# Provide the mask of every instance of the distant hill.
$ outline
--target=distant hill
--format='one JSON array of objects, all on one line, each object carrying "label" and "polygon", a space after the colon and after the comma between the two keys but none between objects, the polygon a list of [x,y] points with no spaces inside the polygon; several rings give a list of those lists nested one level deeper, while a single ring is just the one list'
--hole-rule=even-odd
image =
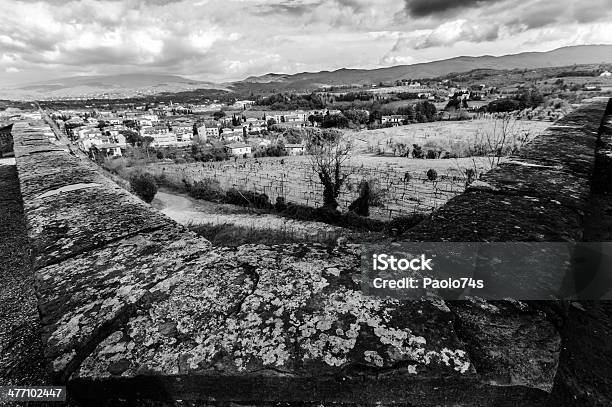
[{"label": "distant hill", "polygon": [[505,70],[510,69],[533,69],[577,65],[612,63],[612,45],[585,45],[566,47],[546,52],[529,52],[497,57],[488,55],[475,57],[462,56],[439,61],[367,70],[363,69],[341,69],[334,71],[308,72],[294,74],[270,73],[260,76],[252,76],[240,81],[223,84],[194,80],[174,75],[138,73],[130,74],[93,76],[78,76],[22,85],[9,89],[0,89],[0,99],[40,99],[78,97],[97,97],[120,98],[159,94],[169,95],[173,93],[191,93],[198,89],[232,90],[243,95],[265,91],[282,91],[315,89],[324,86],[376,84],[380,82],[394,82],[401,79],[415,79],[432,78],[479,69]]},{"label": "distant hill", "polygon": [[209,82],[192,80],[180,76],[163,74],[135,73],[130,74],[68,77],[23,85],[14,88],[0,90],[0,98],[21,99],[39,99],[77,97],[107,97],[116,98],[155,94],[166,92],[179,92],[197,89],[223,89],[223,86]]},{"label": "distant hill", "polygon": [[322,86],[376,84],[380,82],[392,82],[402,79],[412,79],[433,78],[453,73],[466,72],[476,69],[495,69],[499,70],[514,69],[532,69],[585,64],[612,63],[612,45],[586,45],[565,47],[546,52],[528,52],[497,57],[488,55],[475,57],[463,56],[438,61],[408,65],[403,65],[369,70],[363,69],[342,69],[334,71],[308,72],[293,74],[268,74],[257,77],[250,77],[242,81],[233,83],[231,87],[235,89],[265,89],[290,90],[310,89]]}]

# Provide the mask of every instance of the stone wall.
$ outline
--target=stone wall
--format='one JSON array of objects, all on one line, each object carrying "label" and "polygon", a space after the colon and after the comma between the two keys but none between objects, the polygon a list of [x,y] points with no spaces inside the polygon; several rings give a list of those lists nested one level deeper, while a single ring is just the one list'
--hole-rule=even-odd
[{"label": "stone wall", "polygon": [[[217,248],[159,213],[106,178],[93,164],[74,155],[60,141],[47,139],[36,125],[24,122],[13,125],[16,159],[32,251],[45,353],[50,370],[57,383],[67,383],[71,395],[84,403],[95,398],[142,398],[228,402],[293,402],[338,401],[366,404],[397,402],[434,406],[458,399],[465,405],[539,404],[552,389],[561,341],[551,318],[538,307],[514,301],[490,303],[479,301],[448,303],[433,299],[411,302],[365,296],[359,289],[359,250],[358,246],[328,247],[300,244],[274,246],[248,245],[235,249]],[[515,159],[488,174],[464,194],[453,199],[430,220],[410,231],[404,239],[429,241],[581,240],[582,218],[588,204],[599,127],[608,101],[601,100],[585,105],[550,128]]]},{"label": "stone wall", "polygon": [[11,133],[12,125],[4,125],[0,124],[0,158],[6,156],[13,155],[13,139]]}]

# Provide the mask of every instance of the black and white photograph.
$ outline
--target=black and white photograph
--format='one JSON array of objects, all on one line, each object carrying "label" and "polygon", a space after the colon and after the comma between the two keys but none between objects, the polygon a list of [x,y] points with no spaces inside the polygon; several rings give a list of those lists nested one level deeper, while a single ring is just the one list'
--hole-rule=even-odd
[{"label": "black and white photograph", "polygon": [[0,404],[10,406],[286,407],[612,407],[612,0],[1,0],[0,5]]}]

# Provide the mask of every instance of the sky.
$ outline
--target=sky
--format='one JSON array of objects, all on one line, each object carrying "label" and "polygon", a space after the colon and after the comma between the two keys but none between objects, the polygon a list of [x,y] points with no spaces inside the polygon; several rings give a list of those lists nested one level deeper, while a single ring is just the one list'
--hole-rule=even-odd
[{"label": "sky", "polygon": [[500,55],[531,51],[545,51],[568,45],[612,44],[612,0],[283,0],[189,0],[185,1],[135,0],[116,1],[108,0],[1,0],[0,5],[0,86],[41,81],[67,76],[149,72],[181,75],[194,79],[218,82],[238,80],[271,72],[291,73],[349,68],[373,68],[438,60],[463,55]]}]

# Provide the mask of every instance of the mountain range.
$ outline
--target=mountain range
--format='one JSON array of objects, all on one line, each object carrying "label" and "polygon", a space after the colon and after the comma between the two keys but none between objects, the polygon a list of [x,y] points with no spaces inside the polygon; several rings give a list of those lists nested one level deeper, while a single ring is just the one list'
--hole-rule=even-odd
[{"label": "mountain range", "polygon": [[274,86],[278,89],[289,88],[296,89],[335,85],[359,85],[371,83],[376,84],[380,82],[394,82],[401,79],[414,79],[433,78],[454,73],[466,72],[476,69],[494,69],[498,70],[517,69],[532,69],[585,64],[612,63],[612,45],[586,45],[565,47],[546,52],[528,52],[497,57],[488,55],[475,57],[463,56],[437,61],[408,65],[400,65],[391,67],[374,69],[340,69],[335,71],[307,72],[295,74],[268,74],[256,77],[250,77],[233,85],[250,83],[256,86],[267,85]]},{"label": "mountain range", "polygon": [[413,79],[432,78],[455,73],[466,72],[476,69],[532,69],[585,64],[612,63],[612,45],[583,45],[565,47],[546,52],[529,52],[500,56],[462,56],[438,61],[373,69],[349,69],[345,68],[333,71],[307,72],[292,74],[271,73],[260,76],[252,76],[240,81],[218,84],[190,79],[176,75],[141,73],[114,75],[78,76],[28,84],[0,90],[0,98],[11,99],[39,99],[81,97],[99,97],[118,98],[187,91],[198,89],[211,89],[258,92],[262,90],[271,91],[316,89],[322,86],[376,84],[380,82],[393,82],[400,79]]},{"label": "mountain range", "polygon": [[223,85],[190,79],[180,76],[167,74],[133,73],[133,74],[78,76],[62,78],[16,86],[15,88],[0,89],[0,98],[13,99],[41,99],[79,97],[100,97],[117,98],[149,95],[167,92],[178,92],[199,89],[226,89]]}]

